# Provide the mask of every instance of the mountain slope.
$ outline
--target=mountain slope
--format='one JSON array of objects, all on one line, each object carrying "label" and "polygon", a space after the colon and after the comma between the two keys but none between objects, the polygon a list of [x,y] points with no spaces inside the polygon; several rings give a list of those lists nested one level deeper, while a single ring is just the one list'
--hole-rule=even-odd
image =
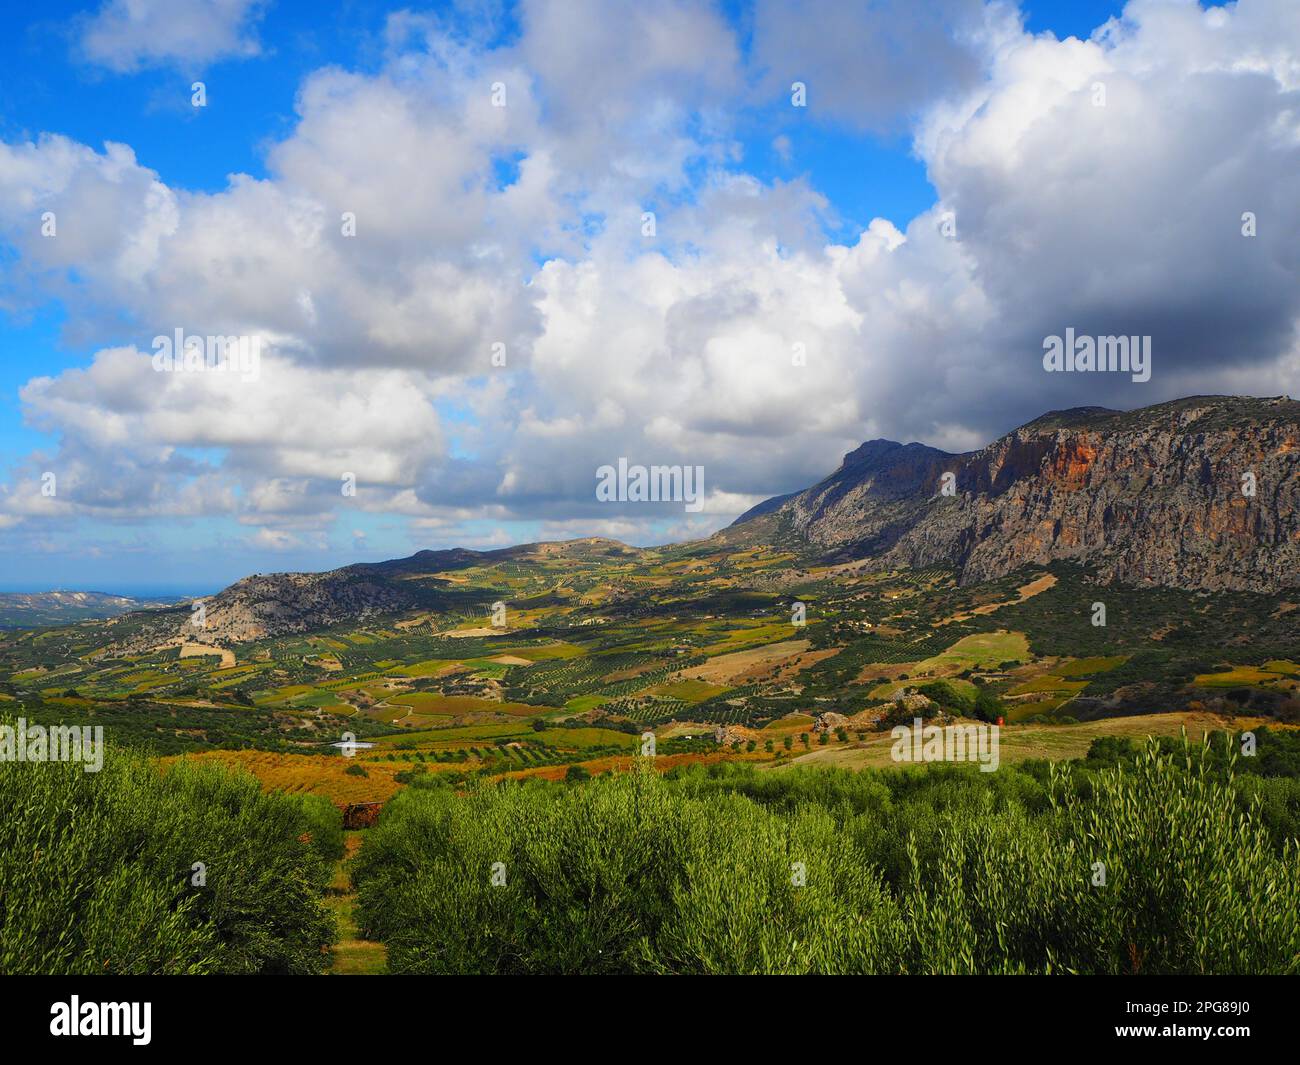
[{"label": "mountain slope", "polygon": [[54,590],[40,593],[0,593],[0,628],[29,628],[66,624],[77,621],[110,617],[152,606],[158,606],[170,601],[165,599],[143,599],[91,591],[71,591]]},{"label": "mountain slope", "polygon": [[[922,444],[871,440],[846,455],[839,469],[808,490],[764,501],[699,547],[722,550],[759,545],[791,549],[808,560],[859,561],[868,569],[954,567],[966,584],[1003,576],[1025,565],[1069,559],[1087,564],[1101,580],[1185,588],[1272,591],[1300,584],[1300,404],[1285,398],[1194,397],[1130,412],[1090,407],[1048,413],[978,450],[957,456]],[[614,541],[596,538],[480,552],[462,549],[420,552],[407,558],[322,572],[248,576],[205,602],[201,630],[188,607],[166,610],[123,627],[118,652],[190,643],[224,645],[357,623],[377,616],[426,611],[441,615],[484,613],[493,596],[455,580],[455,570],[477,567],[553,567],[555,582],[580,572],[625,599],[636,589],[618,587],[618,566],[643,552]],[[1243,495],[1242,476],[1254,474],[1256,494]],[[954,493],[944,495],[940,486],[950,473]]]},{"label": "mountain slope", "polygon": [[[773,537],[779,529],[791,531],[818,553],[838,559],[861,559],[871,568],[954,566],[965,584],[1000,577],[1024,565],[1067,559],[1088,563],[1102,580],[1201,589],[1273,590],[1300,584],[1300,404],[1287,398],[1193,397],[1129,412],[1090,407],[1048,413],[976,451],[955,455],[921,445],[874,440],[848,454],[837,472],[807,490],[759,505],[719,536],[724,540]],[[954,495],[941,493],[943,475],[953,474]],[[1245,475],[1254,475],[1254,496],[1242,491]]]},{"label": "mountain slope", "polygon": [[462,569],[510,563],[550,563],[558,566],[599,567],[637,556],[638,550],[609,539],[589,538],[556,543],[537,543],[483,552],[466,549],[424,550],[408,557],[381,562],[356,564],[325,572],[255,574],[235,582],[216,595],[203,600],[200,614],[189,603],[147,618],[133,617],[134,624],[113,645],[117,654],[189,644],[222,646],[273,637],[320,631],[338,625],[365,623],[378,617],[423,611],[445,614],[484,611],[495,596],[458,586],[444,575]]}]

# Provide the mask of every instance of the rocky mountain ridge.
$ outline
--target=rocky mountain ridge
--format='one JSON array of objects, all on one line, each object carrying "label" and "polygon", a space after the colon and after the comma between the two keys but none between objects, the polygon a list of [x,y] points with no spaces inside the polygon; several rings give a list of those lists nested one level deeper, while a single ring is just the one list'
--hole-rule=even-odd
[{"label": "rocky mountain ridge", "polygon": [[[973,452],[955,455],[921,444],[872,439],[847,454],[836,472],[804,491],[767,499],[699,547],[795,544],[804,561],[854,562],[871,569],[952,567],[966,584],[998,578],[1025,566],[1068,560],[1086,565],[1102,582],[1267,592],[1300,585],[1300,404],[1287,398],[1194,397],[1125,413],[1094,407],[1049,412]],[[160,613],[118,650],[170,644],[225,645],[364,622],[369,618],[415,611],[448,612],[464,605],[453,582],[433,576],[465,567],[569,554],[589,561],[633,557],[639,550],[610,540],[594,538],[481,552],[463,549],[419,552],[406,558],[315,573],[256,574],[204,601],[203,628],[195,628],[189,606]]]},{"label": "rocky mountain ridge", "polygon": [[973,452],[955,455],[923,445],[871,440],[846,455],[840,469],[808,490],[767,502],[742,515],[724,535],[766,539],[784,528],[824,555],[881,569],[940,565],[956,567],[964,584],[997,578],[1026,565],[1069,559],[1090,566],[1101,581],[1215,590],[1272,591],[1300,584],[1300,403],[1284,398],[1194,397],[1128,412],[1089,407],[1048,413]]}]

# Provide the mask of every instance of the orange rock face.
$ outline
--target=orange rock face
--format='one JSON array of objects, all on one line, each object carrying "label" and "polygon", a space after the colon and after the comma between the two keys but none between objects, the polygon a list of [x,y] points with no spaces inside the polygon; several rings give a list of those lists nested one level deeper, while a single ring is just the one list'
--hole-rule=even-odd
[{"label": "orange rock face", "polygon": [[1045,415],[975,452],[954,455],[921,445],[872,440],[848,455],[838,471],[814,487],[759,510],[759,520],[784,522],[835,558],[860,558],[876,569],[952,565],[967,583],[1000,577],[1026,565],[1069,559],[1090,566],[1102,580],[1192,588],[1272,591],[1300,584],[1300,403],[1286,398],[1194,397],[1130,412],[1082,408]]}]

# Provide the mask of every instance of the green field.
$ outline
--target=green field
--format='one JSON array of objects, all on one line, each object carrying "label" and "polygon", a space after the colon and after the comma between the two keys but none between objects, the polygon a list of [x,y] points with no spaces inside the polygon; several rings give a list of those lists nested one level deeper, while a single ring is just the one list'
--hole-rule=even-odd
[{"label": "green field", "polygon": [[970,668],[995,668],[1003,662],[1022,662],[1031,658],[1025,634],[1020,632],[992,632],[963,637],[942,653],[922,661],[917,666],[917,674],[933,673]]}]

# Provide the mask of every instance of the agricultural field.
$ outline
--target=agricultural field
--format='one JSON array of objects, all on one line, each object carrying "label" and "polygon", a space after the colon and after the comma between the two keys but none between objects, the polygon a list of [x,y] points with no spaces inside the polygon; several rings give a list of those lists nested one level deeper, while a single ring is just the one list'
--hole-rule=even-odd
[{"label": "agricultural field", "polygon": [[[1057,564],[977,586],[959,586],[949,571],[862,572],[860,567],[808,564],[790,547],[727,547],[715,541],[641,550],[600,540],[538,545],[404,577],[437,590],[425,608],[342,626],[224,646],[200,639],[149,649],[134,639],[157,613],[0,634],[0,712],[37,721],[94,720],[124,744],[168,757],[186,754],[241,760],[269,787],[346,797],[395,792],[423,773],[495,777],[612,765],[651,733],[660,747],[689,760],[707,753],[777,768],[802,758],[854,764],[904,711],[934,720],[1001,720],[1014,751],[1016,729],[1035,736],[1105,721],[1126,735],[1162,734],[1181,714],[1269,721],[1284,727],[1299,722],[1296,614],[1269,597],[1108,588],[1109,625],[1094,627],[1086,607],[1096,597],[1085,569]],[[344,754],[337,745],[349,736],[376,746]],[[505,605],[504,625],[491,615],[494,602]],[[1036,738],[1025,749],[1052,749]]]}]

